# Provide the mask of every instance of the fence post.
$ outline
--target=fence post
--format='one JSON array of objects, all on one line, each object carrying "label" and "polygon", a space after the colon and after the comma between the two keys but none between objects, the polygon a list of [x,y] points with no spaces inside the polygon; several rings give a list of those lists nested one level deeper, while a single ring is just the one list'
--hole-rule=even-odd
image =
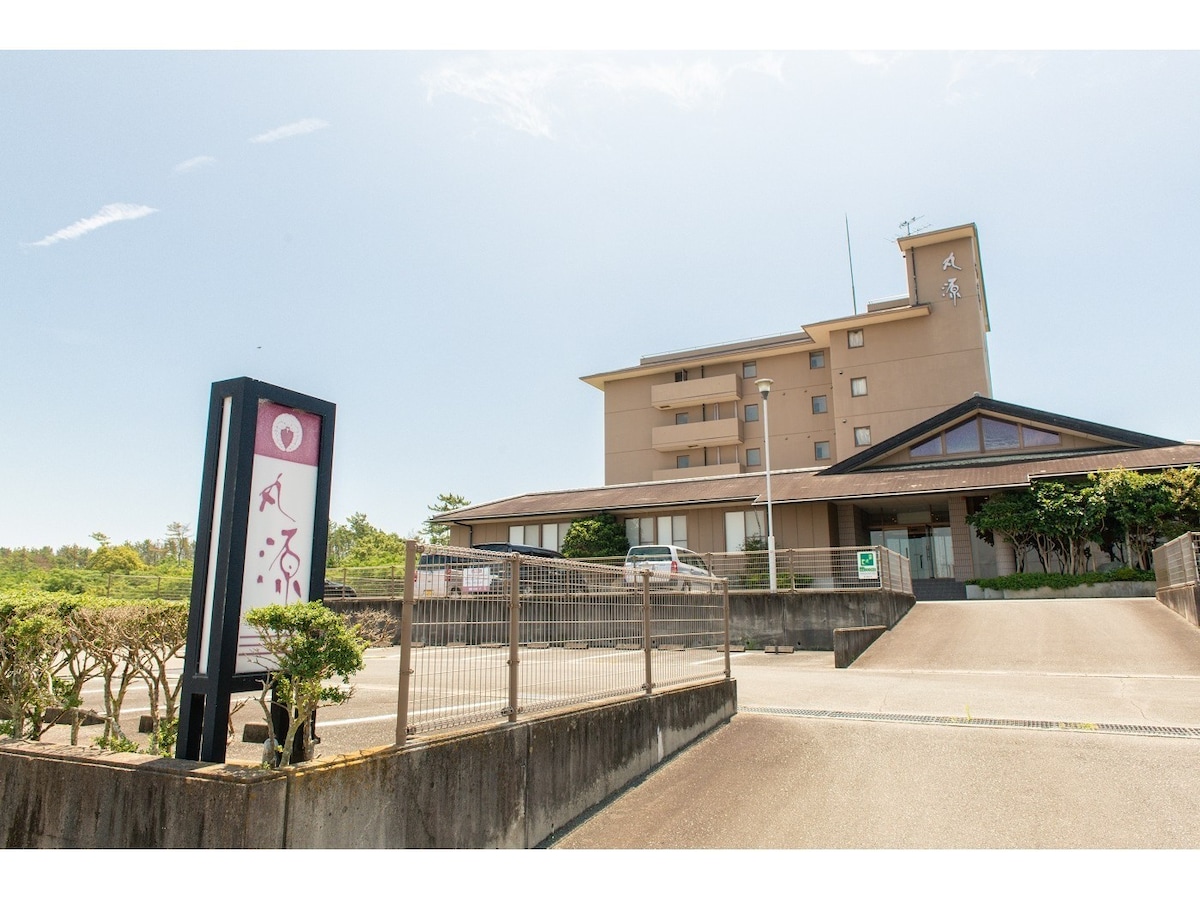
[{"label": "fence post", "polygon": [[509,650],[508,721],[517,722],[519,691],[519,645],[520,623],[520,554],[514,552],[509,559]]},{"label": "fence post", "polygon": [[653,680],[650,599],[650,570],[641,571],[642,581],[643,644],[645,666],[645,691],[647,695],[652,694],[654,685]]},{"label": "fence post", "polygon": [[[401,627],[401,648],[395,745],[403,745],[407,739],[407,727],[412,670],[412,638],[415,600],[415,579],[407,576],[402,594]],[[415,573],[416,555],[416,542],[412,540],[406,541],[405,573]]]},{"label": "fence post", "polygon": [[731,679],[730,636],[730,622],[731,616],[730,612],[728,579],[722,579],[723,610],[724,630],[724,652],[725,676],[726,680]]}]

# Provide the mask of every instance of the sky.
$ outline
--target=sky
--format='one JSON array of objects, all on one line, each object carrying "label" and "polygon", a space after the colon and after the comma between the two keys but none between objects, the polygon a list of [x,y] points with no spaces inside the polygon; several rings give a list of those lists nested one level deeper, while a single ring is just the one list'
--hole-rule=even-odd
[{"label": "sky", "polygon": [[172,521],[196,526],[210,385],[244,375],[337,404],[331,518],[364,512],[373,525],[405,536],[418,530],[441,492],[474,501],[603,484],[603,395],[580,377],[636,365],[640,356],[789,332],[906,290],[896,238],[907,231],[976,223],[991,319],[989,348],[996,399],[1173,439],[1200,439],[1194,349],[1200,321],[1190,264],[1200,226],[1200,41],[1149,2],[1144,18],[1084,33],[1046,4],[1008,3],[1009,19],[967,18],[960,3],[853,7],[837,22],[781,25],[766,4],[692,4],[686,21],[669,5],[596,7],[609,12],[546,24],[550,3],[492,7],[452,4],[437,18],[410,12],[375,28],[348,2],[344,21],[238,17],[234,4],[214,3],[206,16],[115,31],[88,6],[0,23],[0,369],[7,405],[0,455],[0,546],[89,545],[96,530],[117,542],[164,538]]}]

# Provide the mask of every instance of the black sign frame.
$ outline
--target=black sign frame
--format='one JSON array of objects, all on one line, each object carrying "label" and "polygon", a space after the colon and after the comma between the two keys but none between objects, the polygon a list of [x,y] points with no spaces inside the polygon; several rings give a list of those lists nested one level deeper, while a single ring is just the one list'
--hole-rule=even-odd
[{"label": "black sign frame", "polygon": [[[262,690],[263,673],[238,674],[236,668],[252,487],[252,477],[259,404],[264,400],[321,418],[308,599],[323,596],[326,560],[336,407],[333,403],[253,379],[244,377],[213,383],[211,391],[185,657],[176,758],[221,763],[225,761],[232,694]],[[206,625],[209,629],[206,660],[199,659]],[[210,609],[208,603],[210,576],[212,585]]]}]

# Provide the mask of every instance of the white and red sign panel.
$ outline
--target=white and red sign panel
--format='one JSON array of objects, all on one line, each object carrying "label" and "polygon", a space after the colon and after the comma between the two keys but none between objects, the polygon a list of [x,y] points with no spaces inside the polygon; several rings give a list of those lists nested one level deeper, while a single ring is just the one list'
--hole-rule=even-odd
[{"label": "white and red sign panel", "polygon": [[257,634],[245,622],[246,613],[258,607],[307,601],[313,562],[311,555],[313,546],[322,421],[319,416],[264,400],[259,400],[251,482],[251,499],[248,521],[236,671],[243,675],[268,669]]}]

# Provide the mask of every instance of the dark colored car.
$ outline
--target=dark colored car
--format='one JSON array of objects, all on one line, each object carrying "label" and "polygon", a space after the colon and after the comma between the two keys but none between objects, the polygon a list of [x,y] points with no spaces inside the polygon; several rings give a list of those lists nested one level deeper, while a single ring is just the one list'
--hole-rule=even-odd
[{"label": "dark colored car", "polygon": [[339,598],[350,598],[358,596],[356,592],[352,587],[343,583],[327,580],[324,581],[324,598],[328,599]]},{"label": "dark colored car", "polygon": [[[589,589],[582,572],[556,567],[522,566],[519,577],[519,588],[522,593],[584,593]],[[516,544],[508,542],[488,542],[475,545],[474,549],[503,553],[518,553],[524,556],[551,559],[566,559],[561,552],[530,545]]]}]

